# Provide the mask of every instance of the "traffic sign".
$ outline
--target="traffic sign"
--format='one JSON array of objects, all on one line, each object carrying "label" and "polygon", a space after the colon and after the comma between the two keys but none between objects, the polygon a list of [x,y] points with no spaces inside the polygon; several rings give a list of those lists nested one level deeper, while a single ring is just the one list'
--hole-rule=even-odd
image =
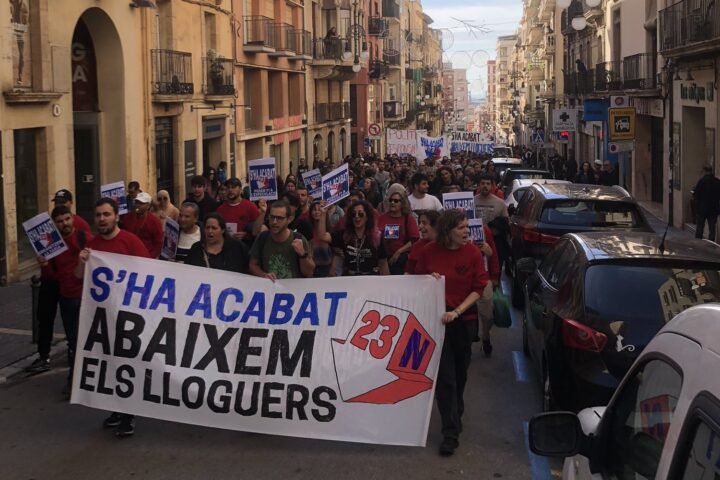
[{"label": "traffic sign", "polygon": [[555,109],[553,112],[553,131],[564,131],[573,132],[577,131],[577,109]]},{"label": "traffic sign", "polygon": [[636,142],[632,141],[626,141],[608,142],[608,152],[612,154],[620,153],[625,152],[629,152],[634,150],[634,143]]},{"label": "traffic sign", "polygon": [[544,142],[544,130],[540,129],[538,129],[532,133],[531,138],[531,142],[534,144],[543,144]]},{"label": "traffic sign", "polygon": [[608,121],[609,139],[612,141],[627,140],[634,140],[635,136],[635,110],[633,106],[629,108],[610,108]]},{"label": "traffic sign", "polygon": [[368,126],[368,132],[370,136],[378,136],[382,133],[382,129],[379,124],[373,123]]}]

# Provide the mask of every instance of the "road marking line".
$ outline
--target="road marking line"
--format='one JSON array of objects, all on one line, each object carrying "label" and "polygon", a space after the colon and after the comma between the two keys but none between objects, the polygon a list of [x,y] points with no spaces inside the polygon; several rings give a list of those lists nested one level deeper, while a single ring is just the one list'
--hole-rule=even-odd
[{"label": "road marking line", "polygon": [[530,378],[529,373],[529,366],[526,358],[523,352],[517,351],[513,351],[512,354],[513,364],[515,372],[516,381],[521,382],[529,382]]},{"label": "road marking line", "polygon": [[[32,332],[33,331],[29,330],[10,328],[0,328],[0,334],[18,335],[23,336],[32,336]],[[53,336],[58,339],[65,338],[65,335],[56,333]]]},{"label": "road marking line", "polygon": [[529,425],[528,422],[523,422],[524,436],[525,444],[527,449],[529,460],[532,480],[552,480],[548,458],[537,455],[530,450],[528,433],[529,429]]}]

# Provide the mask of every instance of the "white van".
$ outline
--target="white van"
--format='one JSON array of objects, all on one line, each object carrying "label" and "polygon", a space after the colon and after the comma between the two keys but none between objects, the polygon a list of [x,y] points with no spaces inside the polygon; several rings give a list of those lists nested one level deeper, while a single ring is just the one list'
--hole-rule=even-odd
[{"label": "white van", "polygon": [[[529,446],[535,454],[553,457],[565,457],[562,479],[591,480],[609,479],[712,480],[720,478],[720,304],[707,304],[691,308],[679,314],[662,329],[648,345],[624,378],[607,407],[586,409],[577,414],[569,412],[554,412],[536,415],[529,423]],[[699,289],[681,293],[679,298],[668,297],[667,309],[679,308],[684,295],[703,295],[702,288],[719,289],[720,278],[701,279]],[[657,293],[662,294],[662,284]]]}]

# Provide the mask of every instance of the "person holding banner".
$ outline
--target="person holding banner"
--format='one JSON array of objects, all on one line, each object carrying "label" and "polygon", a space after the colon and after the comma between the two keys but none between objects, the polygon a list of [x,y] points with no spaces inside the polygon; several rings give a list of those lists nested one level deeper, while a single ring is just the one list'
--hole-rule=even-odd
[{"label": "person holding banner", "polygon": [[194,202],[186,202],[181,205],[178,222],[180,229],[178,244],[174,261],[184,263],[193,245],[201,240],[202,236],[202,230],[198,224],[199,216],[199,207]]},{"label": "person holding banner", "polygon": [[459,435],[462,429],[461,419],[464,411],[464,402],[463,397],[472,350],[472,342],[477,333],[476,304],[488,284],[488,276],[480,250],[469,239],[468,221],[464,212],[458,210],[450,209],[442,212],[438,220],[436,241],[427,245],[419,254],[415,270],[415,274],[431,274],[438,279],[445,277],[445,298],[447,311],[442,315],[441,320],[446,326],[444,342],[442,348],[435,393],[441,417],[443,438],[438,452],[444,456],[451,456],[459,445]]},{"label": "person holding banner", "polygon": [[[118,204],[110,198],[102,198],[95,204],[94,221],[98,233],[79,254],[79,261],[75,270],[75,276],[81,280],[84,276],[85,266],[93,249],[94,250],[146,258],[151,258],[149,253],[142,241],[135,234],[119,228],[119,211]],[[134,415],[113,412],[103,423],[103,428],[116,428],[116,434],[119,438],[134,435]]]},{"label": "person holding banner", "polygon": [[378,228],[381,233],[386,252],[389,257],[388,263],[391,275],[400,275],[404,273],[409,251],[413,243],[420,239],[420,235],[416,220],[412,214],[404,187],[399,184],[393,184],[388,188],[387,205],[387,212],[381,215],[378,220]]},{"label": "person holding banner", "polygon": [[349,207],[344,231],[335,231],[332,235],[332,243],[335,253],[330,271],[330,276],[335,276],[337,260],[341,258],[343,263],[342,274],[346,276],[371,275],[389,275],[389,271],[386,252],[382,241],[380,232],[375,228],[375,210],[366,200],[360,200],[353,203]]},{"label": "person holding banner", "polygon": [[248,273],[249,253],[244,242],[231,238],[226,229],[226,223],[223,217],[217,212],[207,214],[204,224],[204,238],[192,246],[185,260],[185,264],[190,265],[240,273]]}]

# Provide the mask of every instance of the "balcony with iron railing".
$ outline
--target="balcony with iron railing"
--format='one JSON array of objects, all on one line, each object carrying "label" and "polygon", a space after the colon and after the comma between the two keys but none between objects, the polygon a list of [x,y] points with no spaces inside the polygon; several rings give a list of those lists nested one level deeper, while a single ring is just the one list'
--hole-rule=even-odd
[{"label": "balcony with iron railing", "polygon": [[382,0],[382,16],[386,18],[393,19],[399,21],[401,17],[401,12],[399,3],[393,0]]},{"label": "balcony with iron railing", "polygon": [[590,94],[594,92],[594,84],[593,82],[595,74],[593,68],[584,73],[574,72],[564,74],[564,93],[567,95],[574,95],[576,96]]},{"label": "balcony with iron railing", "polygon": [[214,56],[204,58],[203,61],[205,68],[205,77],[204,94],[212,96],[227,96],[235,94],[233,67],[233,63],[232,59]]},{"label": "balcony with iron railing", "polygon": [[339,120],[344,118],[343,106],[343,102],[331,102],[329,109],[329,120]]},{"label": "balcony with iron railing", "polygon": [[387,36],[389,32],[389,23],[386,18],[378,17],[368,17],[368,31],[369,35],[376,36],[383,38]]},{"label": "balcony with iron railing", "polygon": [[623,85],[625,89],[629,89],[648,90],[657,88],[657,54],[649,53],[642,53],[623,58]]},{"label": "balcony with iron railing", "polygon": [[386,78],[389,73],[389,68],[386,62],[379,60],[370,60],[369,67],[369,77],[373,79],[381,79]]},{"label": "balcony with iron railing", "polygon": [[[720,49],[720,42],[709,42],[720,39],[720,7],[715,0],[683,0],[660,10],[659,15],[659,25],[658,34],[660,38],[660,50],[665,56],[674,50],[686,47],[692,47],[698,53],[705,51],[716,50]],[[676,54],[684,53],[679,50]]]},{"label": "balcony with iron railing", "polygon": [[169,50],[155,49],[151,51],[153,74],[153,94],[160,96],[192,95],[194,92],[194,85],[192,79],[192,58],[191,53]]},{"label": "balcony with iron railing", "polygon": [[596,64],[595,73],[595,91],[617,91],[623,89],[622,76],[622,61],[612,61]]},{"label": "balcony with iron railing", "polygon": [[273,23],[271,29],[273,39],[272,44],[274,48],[274,52],[269,53],[270,56],[286,56],[290,57],[295,55],[296,47],[296,38],[293,34],[294,30],[295,30],[293,26],[285,23]]},{"label": "balcony with iron railing", "polygon": [[391,67],[395,67],[396,68],[400,67],[400,52],[396,50],[390,49],[385,49],[383,53],[383,58],[384,62]]},{"label": "balcony with iron railing", "polygon": [[274,51],[275,40],[273,19],[268,17],[255,15],[256,16],[244,16],[244,30],[243,49],[247,52],[264,52],[269,53]]},{"label": "balcony with iron railing", "polygon": [[313,57],[313,44],[311,32],[303,30],[295,29],[290,33],[294,37],[295,51],[294,49],[295,55],[291,57],[291,59],[298,60],[311,60]]},{"label": "balcony with iron railing", "polygon": [[318,103],[314,105],[315,123],[324,123],[330,120],[330,103]]},{"label": "balcony with iron railing", "polygon": [[313,39],[313,59],[316,61],[329,61],[333,63],[343,61],[343,56],[344,52],[351,51],[349,42],[346,38],[338,37],[326,37]]}]

